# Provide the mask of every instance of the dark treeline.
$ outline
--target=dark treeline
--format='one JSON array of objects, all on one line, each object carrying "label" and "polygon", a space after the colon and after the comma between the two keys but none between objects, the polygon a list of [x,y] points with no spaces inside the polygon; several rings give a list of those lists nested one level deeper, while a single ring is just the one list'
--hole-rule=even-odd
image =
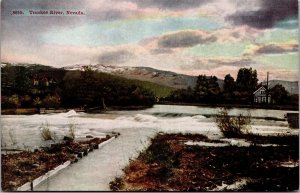
[{"label": "dark treeline", "polygon": [[40,65],[18,66],[8,64],[1,68],[1,86],[2,90],[1,97],[1,102],[2,108],[19,108],[17,107],[28,108],[34,107],[41,108],[57,108],[61,107],[68,108],[85,108],[96,107],[105,108],[108,106],[152,106],[155,101],[155,97],[152,91],[145,89],[139,81],[131,80],[93,71],[87,66],[81,71],[67,71],[63,69],[44,66]]},{"label": "dark treeline", "polygon": [[[192,103],[215,104],[227,103],[228,104],[253,104],[253,92],[261,86],[258,82],[256,70],[244,68],[239,70],[236,80],[228,73],[224,78],[224,86],[220,88],[217,77],[211,76],[199,75],[195,87],[171,91],[169,96],[163,98],[159,95],[161,91],[171,89],[147,82],[127,79],[104,73],[94,72],[88,65],[79,71],[68,71],[61,68],[56,68],[40,65],[29,65],[27,66],[7,64],[1,68],[1,105],[3,109],[8,108],[30,108],[34,107],[39,108],[91,108],[95,107],[104,108],[114,106],[126,107],[131,106],[142,106],[147,107],[152,106],[155,102],[156,98],[160,98],[160,101],[167,101],[179,103]],[[298,95],[290,95],[282,85],[276,85],[268,91],[272,96],[272,103],[298,105]],[[160,90],[160,92],[153,93]]]},{"label": "dark treeline", "polygon": [[[241,68],[238,72],[236,80],[228,73],[224,78],[224,85],[221,89],[217,81],[217,77],[213,76],[199,75],[197,79],[196,86],[193,88],[189,87],[186,89],[180,89],[172,92],[170,96],[163,99],[165,101],[177,102],[192,103],[219,104],[225,103],[228,104],[253,104],[254,100],[253,92],[255,92],[263,84],[258,84],[257,72],[251,68]],[[268,92],[272,97],[271,103],[282,104],[298,104],[298,95],[290,95],[282,85],[275,85],[273,88],[269,88]]]}]

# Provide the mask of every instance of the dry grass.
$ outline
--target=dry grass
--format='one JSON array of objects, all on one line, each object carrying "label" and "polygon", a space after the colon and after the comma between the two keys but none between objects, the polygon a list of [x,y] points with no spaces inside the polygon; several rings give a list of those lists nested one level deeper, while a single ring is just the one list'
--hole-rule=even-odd
[{"label": "dry grass", "polygon": [[242,134],[247,134],[250,126],[249,126],[251,122],[251,116],[249,112],[249,114],[245,116],[241,114],[235,117],[231,116],[228,114],[228,110],[226,108],[222,108],[218,113],[216,117],[216,121],[217,125],[218,126],[225,137],[241,137],[244,135]]},{"label": "dry grass", "polygon": [[75,136],[76,126],[74,123],[70,123],[69,126],[69,132],[68,137],[70,137],[70,139],[75,140]]},{"label": "dry grass", "polygon": [[[287,168],[280,165],[280,163],[291,161],[296,163],[299,159],[299,147],[294,145],[295,142],[291,142],[285,146],[271,147],[252,146],[248,147],[229,146],[221,147],[189,146],[184,144],[185,141],[195,140],[196,141],[206,141],[210,140],[204,136],[195,137],[191,135],[171,134],[159,135],[153,139],[151,144],[148,149],[141,153],[136,160],[131,160],[129,164],[124,170],[124,176],[117,178],[109,184],[112,191],[211,191],[217,188],[223,184],[232,184],[242,179],[251,179],[245,186],[233,190],[238,191],[287,191],[296,190],[299,185],[298,181],[299,177],[299,167]],[[222,191],[226,191],[225,187]]]},{"label": "dry grass", "polygon": [[54,139],[50,130],[48,122],[44,123],[46,124],[42,124],[41,129],[41,136],[45,141],[50,140],[54,140]]}]

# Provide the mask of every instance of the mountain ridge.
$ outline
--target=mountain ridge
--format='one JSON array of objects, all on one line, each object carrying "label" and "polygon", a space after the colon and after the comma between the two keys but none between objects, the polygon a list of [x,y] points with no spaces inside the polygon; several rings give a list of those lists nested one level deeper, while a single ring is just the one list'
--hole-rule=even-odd
[{"label": "mountain ridge", "polygon": [[[92,69],[99,72],[103,72],[108,73],[127,78],[153,82],[159,84],[170,87],[178,89],[185,89],[190,86],[191,88],[195,87],[198,76],[194,76],[182,74],[170,71],[161,70],[150,67],[140,67],[118,66],[106,65],[100,64],[95,65],[91,65]],[[69,70],[80,70],[84,65],[77,64],[73,66],[64,67],[64,69]],[[223,87],[223,80],[218,79],[218,83],[221,88]]]},{"label": "mountain ridge", "polygon": [[[100,72],[104,72],[131,79],[135,79],[140,80],[152,82],[166,86],[178,89],[185,89],[190,86],[191,88],[195,87],[198,76],[193,76],[184,74],[176,73],[176,72],[157,69],[150,67],[139,67],[121,66],[117,66],[100,64],[96,64],[91,66],[93,70]],[[274,80],[269,80],[270,89],[277,84],[280,84],[285,87],[288,92],[292,94],[298,94],[298,88],[299,90],[298,81]],[[77,64],[72,66],[64,67],[64,69],[69,70],[81,70],[84,64]],[[224,81],[218,78],[218,83],[221,89],[222,87],[223,89]],[[267,82],[261,82],[264,84]]]}]

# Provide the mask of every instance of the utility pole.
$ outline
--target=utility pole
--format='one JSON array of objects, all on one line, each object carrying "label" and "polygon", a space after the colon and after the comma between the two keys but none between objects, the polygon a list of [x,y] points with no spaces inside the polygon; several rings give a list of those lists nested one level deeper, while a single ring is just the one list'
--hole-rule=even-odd
[{"label": "utility pole", "polygon": [[266,98],[267,106],[269,103],[269,99],[268,101],[269,96],[268,98],[269,94],[268,82],[269,76],[269,72],[267,72],[267,84],[266,88],[267,86],[266,91]]}]

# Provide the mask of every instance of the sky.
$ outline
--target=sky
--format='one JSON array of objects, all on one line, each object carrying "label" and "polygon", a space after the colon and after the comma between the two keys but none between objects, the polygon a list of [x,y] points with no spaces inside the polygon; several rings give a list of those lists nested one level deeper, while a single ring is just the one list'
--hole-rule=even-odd
[{"label": "sky", "polygon": [[[13,63],[36,63],[58,67],[68,66],[78,64],[100,64],[118,66],[144,66],[191,75],[203,74],[216,76],[223,79],[226,74],[231,74],[235,79],[239,69],[244,67],[256,69],[260,81],[266,80],[267,71],[271,74],[269,79],[298,80],[298,0],[292,0],[25,0],[1,0],[1,61]],[[83,15],[70,16],[34,15],[15,15],[11,13],[16,10],[20,10],[26,13],[30,10],[39,11],[81,11]]]}]

